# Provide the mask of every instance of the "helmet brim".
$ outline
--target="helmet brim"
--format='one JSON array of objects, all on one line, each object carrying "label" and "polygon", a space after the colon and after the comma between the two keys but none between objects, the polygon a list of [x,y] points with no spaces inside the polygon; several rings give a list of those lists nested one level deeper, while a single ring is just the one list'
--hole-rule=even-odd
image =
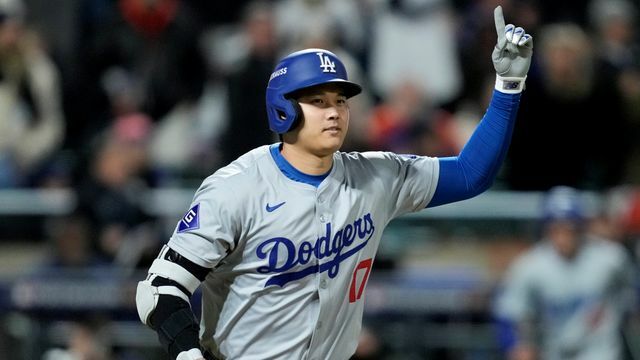
[{"label": "helmet brim", "polygon": [[308,84],[289,93],[285,94],[285,98],[294,98],[296,94],[302,91],[307,90],[314,87],[323,85],[328,84],[335,84],[340,86],[343,89],[345,97],[350,98],[359,94],[362,92],[362,87],[355,83],[347,80],[341,79],[331,79],[331,80]]}]

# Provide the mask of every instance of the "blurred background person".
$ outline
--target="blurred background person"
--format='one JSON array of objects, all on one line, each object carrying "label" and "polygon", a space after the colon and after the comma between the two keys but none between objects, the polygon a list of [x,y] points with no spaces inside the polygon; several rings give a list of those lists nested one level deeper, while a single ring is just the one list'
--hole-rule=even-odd
[{"label": "blurred background person", "polygon": [[91,139],[110,125],[112,119],[121,115],[113,105],[113,97],[108,88],[95,85],[107,83],[115,68],[123,73],[132,87],[127,91],[135,96],[138,110],[148,115],[155,123],[177,108],[189,109],[183,105],[193,103],[201,96],[206,79],[206,66],[198,43],[202,25],[200,17],[193,11],[189,1],[177,0],[93,0],[84,2],[79,7],[80,19],[78,29],[81,33],[77,41],[77,67],[69,78],[74,83],[68,87],[66,111],[70,114],[69,146],[73,148],[88,148]]},{"label": "blurred background person", "polygon": [[86,175],[80,182],[78,191],[79,203],[79,210],[88,216],[95,250],[104,260],[129,269],[137,266],[148,250],[157,248],[160,244],[158,243],[154,219],[143,210],[144,204],[140,196],[152,184],[148,171],[148,141],[152,126],[151,120],[143,114],[131,114],[116,119],[113,126],[96,139],[95,148],[87,162]]},{"label": "blurred background person", "polygon": [[111,346],[105,335],[105,328],[104,324],[94,323],[87,321],[81,322],[72,322],[66,348],[53,348],[46,351],[41,360],[109,360],[113,359],[111,350]]},{"label": "blurred background person", "polygon": [[410,1],[372,1],[371,35],[368,63],[369,76],[376,94],[383,98],[401,83],[411,80],[438,105],[452,101],[458,96],[462,86],[462,76],[455,37],[454,18],[450,1],[444,0],[414,0]]},{"label": "blurred background person", "polygon": [[63,141],[65,125],[64,116],[62,111],[59,72],[43,47],[38,35],[23,23],[26,10],[21,0],[1,0],[0,5],[0,188],[5,187],[27,186],[38,183],[37,175],[47,167],[47,160],[53,159],[53,152],[59,149]]},{"label": "blurred background person", "polygon": [[408,154],[415,153],[416,145],[416,130],[419,125],[426,121],[427,98],[421,88],[411,81],[407,81],[398,85],[376,106],[372,109],[369,121],[368,134],[369,148]]},{"label": "blurred background person", "polygon": [[80,213],[60,217],[50,220],[47,225],[47,233],[50,238],[50,249],[39,268],[38,272],[42,275],[47,275],[56,270],[75,270],[80,272],[91,271],[95,268],[106,264],[97,257],[96,252],[93,246],[92,234],[88,219]]},{"label": "blurred background person", "polygon": [[594,237],[586,232],[589,218],[579,192],[569,187],[554,187],[548,193],[543,205],[542,233],[540,243],[515,260],[506,274],[494,311],[499,323],[500,342],[510,359],[517,360],[542,359],[622,359],[625,350],[621,332],[628,315],[636,310],[635,273],[628,255],[622,246],[608,239]]},{"label": "blurred background person", "polygon": [[634,186],[624,185],[613,188],[602,195],[602,207],[598,217],[592,222],[591,231],[602,236],[613,240],[621,244],[628,252],[635,265],[640,264],[640,189]]},{"label": "blurred background person", "polygon": [[637,66],[637,61],[640,49],[638,48],[637,39],[635,35],[636,26],[637,8],[633,2],[626,0],[592,0],[589,4],[590,24],[594,34],[595,55],[601,60],[601,69],[608,72],[617,77],[623,71],[631,67]]},{"label": "blurred background person", "polygon": [[228,92],[228,119],[224,133],[221,138],[221,148],[223,155],[222,163],[226,164],[232,161],[249,150],[261,145],[269,144],[275,141],[272,133],[267,126],[265,101],[266,91],[262,85],[269,77],[275,64],[278,49],[277,44],[273,4],[267,1],[251,1],[245,9],[241,21],[241,31],[244,41],[243,57],[237,60],[231,69],[226,81]]},{"label": "blurred background person", "polygon": [[450,156],[459,152],[464,144],[458,146],[456,135],[456,125],[449,113],[444,110],[435,107],[428,95],[424,93],[422,88],[412,81],[408,80],[398,84],[379,104],[372,109],[368,123],[368,149],[391,151],[398,153],[437,156]]},{"label": "blurred background person", "polygon": [[359,62],[366,56],[365,52],[368,44],[367,33],[367,13],[372,1],[312,0],[282,0],[276,2],[276,27],[279,45],[282,51],[279,55],[285,55],[299,49],[301,45],[308,41],[311,34],[316,38],[326,38],[337,47],[344,49]]},{"label": "blurred background person", "polygon": [[591,39],[579,25],[568,23],[545,25],[537,36],[536,51],[539,67],[527,80],[527,96],[521,101],[521,110],[514,131],[513,139],[505,165],[505,179],[512,190],[543,191],[557,185],[564,185],[583,189],[602,190],[618,184],[622,180],[627,154],[627,139],[625,135],[628,122],[623,110],[623,101],[615,80],[600,70],[594,52]]},{"label": "blurred background person", "polygon": [[638,3],[626,0],[592,0],[589,7],[591,25],[594,30],[597,56],[602,60],[600,70],[609,76],[619,89],[623,99],[624,109],[624,115],[628,120],[627,130],[619,136],[628,144],[624,176],[622,182],[626,184],[640,184],[640,142],[636,140],[640,137],[640,46],[638,42],[637,29]]},{"label": "blurred background person", "polygon": [[624,170],[620,181],[627,184],[640,184],[640,142],[636,140],[640,137],[640,47],[638,43],[637,30],[638,3],[626,0],[592,0],[589,4],[589,13],[590,23],[594,33],[595,53],[599,60],[599,71],[606,75],[616,86],[622,98],[623,110],[623,115],[626,119],[626,126],[624,131],[617,136],[626,144]]}]

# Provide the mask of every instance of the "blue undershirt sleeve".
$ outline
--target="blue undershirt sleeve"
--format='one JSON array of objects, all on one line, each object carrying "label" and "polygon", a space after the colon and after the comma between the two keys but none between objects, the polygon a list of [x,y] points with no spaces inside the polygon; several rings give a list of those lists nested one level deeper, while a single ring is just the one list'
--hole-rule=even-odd
[{"label": "blue undershirt sleeve", "polygon": [[427,207],[432,207],[467,199],[475,196],[487,190],[493,183],[507,152],[513,131],[521,94],[504,94],[494,89],[492,100],[484,117],[458,156],[439,158],[439,176],[437,186],[433,197]]},{"label": "blue undershirt sleeve", "polygon": [[517,325],[515,321],[509,319],[503,318],[499,318],[495,320],[496,332],[498,344],[500,348],[505,354],[512,350],[517,344],[518,340]]}]

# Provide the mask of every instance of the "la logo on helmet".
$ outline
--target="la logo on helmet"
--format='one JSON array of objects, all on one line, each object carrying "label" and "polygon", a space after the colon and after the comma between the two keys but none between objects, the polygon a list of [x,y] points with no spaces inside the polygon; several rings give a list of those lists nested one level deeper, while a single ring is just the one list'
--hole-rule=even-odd
[{"label": "la logo on helmet", "polygon": [[319,56],[320,62],[320,68],[321,66],[323,72],[329,72],[334,73],[336,72],[335,67],[335,63],[330,60],[329,56],[328,56],[321,52],[320,52],[315,53]]}]

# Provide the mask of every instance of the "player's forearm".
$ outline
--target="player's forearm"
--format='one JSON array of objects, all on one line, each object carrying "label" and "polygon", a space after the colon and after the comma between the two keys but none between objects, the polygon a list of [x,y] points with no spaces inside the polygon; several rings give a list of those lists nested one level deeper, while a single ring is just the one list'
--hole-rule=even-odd
[{"label": "player's forearm", "polygon": [[506,94],[495,90],[489,107],[484,117],[463,149],[457,157],[439,158],[440,167],[438,183],[433,199],[428,206],[430,207],[467,199],[480,194],[491,186],[506,155],[512,135],[520,99],[520,94]]},{"label": "player's forearm", "polygon": [[199,324],[191,309],[190,298],[195,290],[207,275],[210,270],[191,262],[169,247],[165,246],[149,270],[149,276],[138,284],[136,299],[136,304],[141,321],[157,332],[160,341],[170,355],[172,359],[183,360],[197,360],[203,358],[199,348]]},{"label": "player's forearm", "polygon": [[155,310],[148,321],[148,325],[157,332],[161,342],[172,359],[186,360],[197,359],[197,357],[184,357],[188,354],[182,354],[197,349],[199,354],[199,329],[197,320],[193,314],[189,304],[182,300],[173,296],[167,295],[161,295]]}]

